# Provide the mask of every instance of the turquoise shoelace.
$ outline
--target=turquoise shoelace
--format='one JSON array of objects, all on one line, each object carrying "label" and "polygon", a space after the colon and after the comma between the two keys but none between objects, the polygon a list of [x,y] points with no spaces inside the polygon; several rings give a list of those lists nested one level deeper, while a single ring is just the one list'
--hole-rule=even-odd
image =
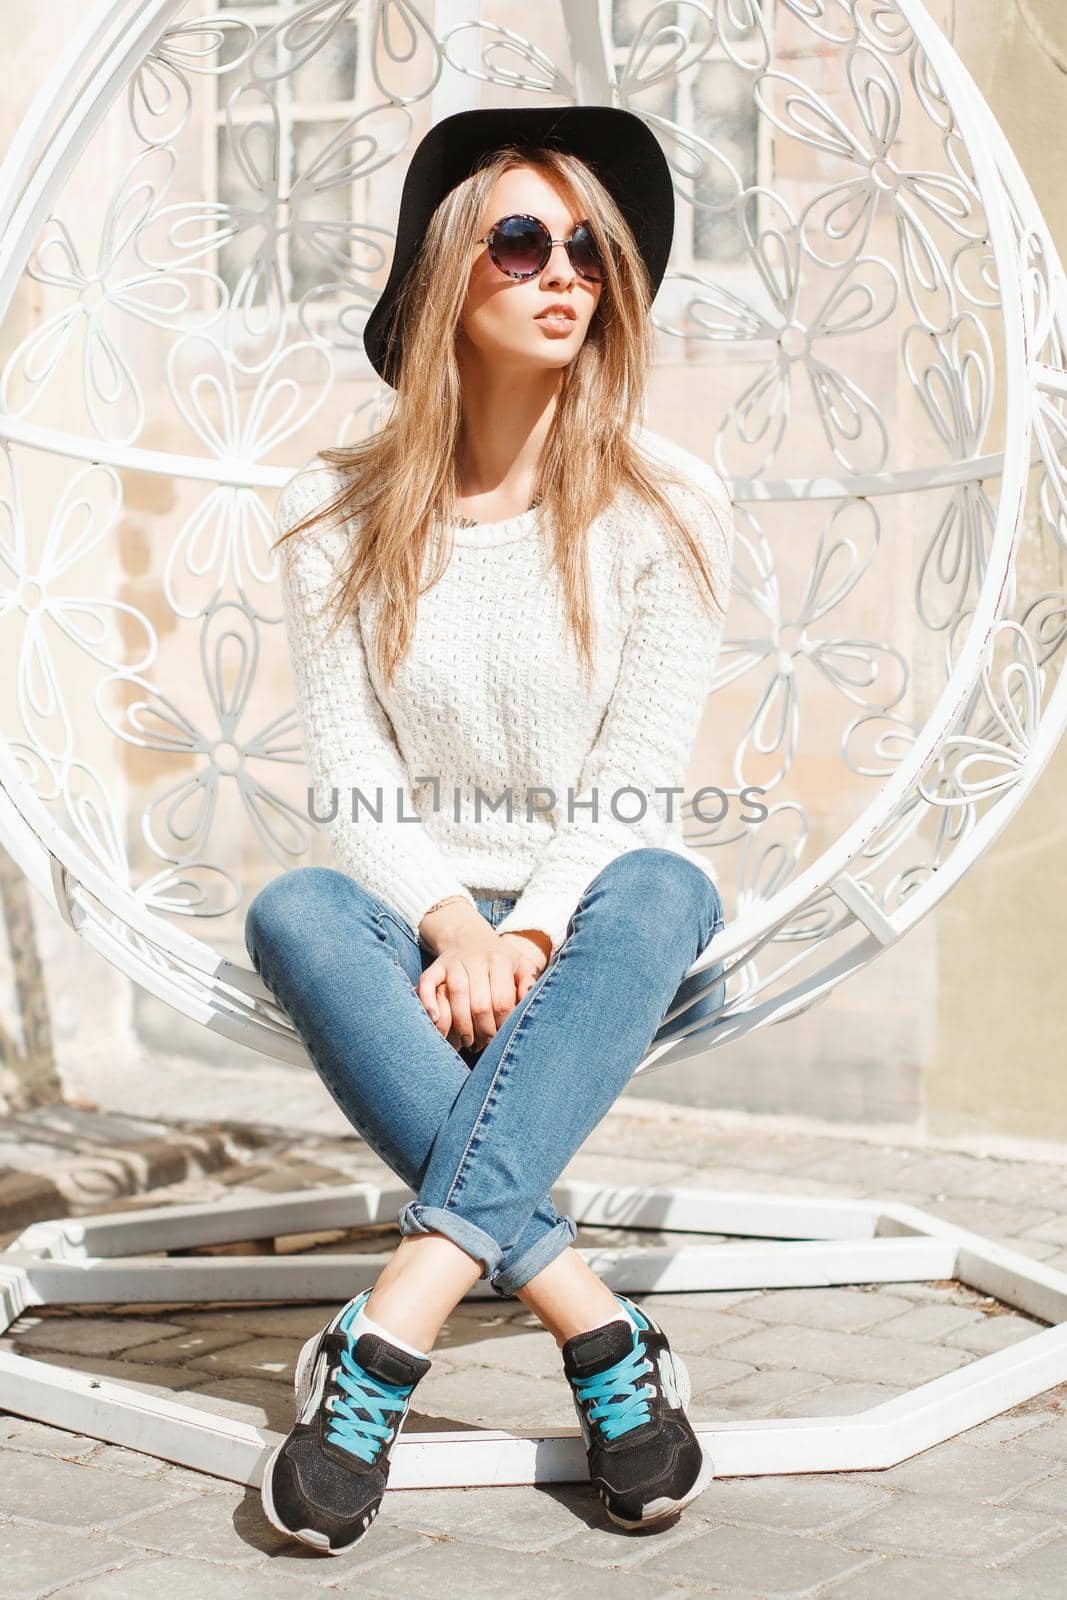
[{"label": "turquoise shoelace", "polygon": [[636,1343],[631,1352],[602,1373],[571,1379],[580,1400],[595,1400],[588,1414],[590,1419],[598,1422],[605,1437],[610,1440],[636,1427],[651,1417],[646,1397],[655,1394],[654,1386],[639,1382],[641,1375],[650,1369],[643,1350]]},{"label": "turquoise shoelace", "polygon": [[[341,1366],[336,1375],[338,1384],[352,1399],[335,1399],[330,1411],[331,1422],[326,1437],[367,1462],[372,1462],[391,1430],[384,1420],[384,1414],[403,1410],[412,1386],[391,1384],[365,1371],[346,1349],[341,1354]],[[355,1414],[357,1408],[369,1412],[369,1419]]]}]

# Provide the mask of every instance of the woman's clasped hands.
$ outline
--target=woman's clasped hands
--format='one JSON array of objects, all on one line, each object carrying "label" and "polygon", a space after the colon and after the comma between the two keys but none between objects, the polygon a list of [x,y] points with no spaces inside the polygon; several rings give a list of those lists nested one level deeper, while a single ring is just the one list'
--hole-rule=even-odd
[{"label": "woman's clasped hands", "polygon": [[499,933],[468,900],[451,901],[425,916],[419,926],[420,935],[435,957],[424,969],[415,990],[439,1032],[456,1048],[473,1045],[476,1050],[485,1048],[514,1007],[520,1003],[546,967],[552,949],[548,935],[538,929]]}]

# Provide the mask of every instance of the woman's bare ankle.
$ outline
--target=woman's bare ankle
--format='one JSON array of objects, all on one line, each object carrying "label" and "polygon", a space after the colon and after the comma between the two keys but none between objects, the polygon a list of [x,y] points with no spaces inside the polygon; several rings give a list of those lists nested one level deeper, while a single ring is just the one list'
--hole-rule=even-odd
[{"label": "woman's bare ankle", "polygon": [[481,1273],[482,1264],[440,1233],[405,1235],[376,1282],[363,1308],[367,1317],[400,1338],[429,1353],[445,1321]]},{"label": "woman's bare ankle", "polygon": [[619,1315],[621,1309],[613,1292],[592,1270],[578,1251],[570,1246],[517,1291],[517,1296],[540,1320],[561,1348],[568,1338],[596,1327]]}]

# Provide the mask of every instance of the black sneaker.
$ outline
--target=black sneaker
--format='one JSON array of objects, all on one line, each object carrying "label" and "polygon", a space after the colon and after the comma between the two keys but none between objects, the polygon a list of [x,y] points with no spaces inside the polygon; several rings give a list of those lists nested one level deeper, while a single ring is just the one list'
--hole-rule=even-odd
[{"label": "black sneaker", "polygon": [[347,1329],[370,1294],[369,1288],[347,1302],[321,1332],[312,1336],[302,1348],[295,1374],[297,1421],[287,1438],[274,1450],[264,1470],[261,1493],[265,1514],[275,1529],[332,1556],[348,1551],[367,1531],[386,1489],[391,1456],[408,1411],[413,1388],[431,1366],[431,1360],[417,1357],[367,1330],[353,1342]]},{"label": "black sneaker", "polygon": [[625,1296],[615,1295],[621,1306],[633,1316],[636,1327],[618,1320],[571,1337],[562,1345],[562,1355],[588,1456],[590,1478],[613,1522],[629,1529],[665,1521],[698,1496],[714,1476],[713,1462],[703,1449],[684,1412],[692,1390],[686,1364],[671,1349],[663,1328]]}]

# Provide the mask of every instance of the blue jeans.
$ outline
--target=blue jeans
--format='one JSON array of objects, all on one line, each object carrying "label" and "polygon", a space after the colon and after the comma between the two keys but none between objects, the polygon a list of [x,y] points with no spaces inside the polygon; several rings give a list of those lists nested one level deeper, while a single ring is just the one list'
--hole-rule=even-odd
[{"label": "blue jeans", "polygon": [[[495,1293],[509,1297],[573,1242],[576,1221],[558,1213],[548,1191],[613,1103],[652,1044],[717,1009],[725,994],[722,964],[685,976],[724,923],[719,890],[701,869],[676,851],[641,846],[612,859],[589,883],[572,915],[564,942],[485,1047],[456,1049],[434,1026],[414,987],[433,957],[406,920],[352,877],[331,867],[305,866],[282,873],[256,893],[245,916],[245,942],[252,964],[298,1032],[319,1075],[341,1109],[370,1146],[417,1195],[397,1215],[401,1234],[439,1232],[480,1261]],[[475,896],[479,910],[494,927],[517,900],[514,894]],[[708,985],[707,992],[672,1023],[660,1026],[674,1004]]]}]

